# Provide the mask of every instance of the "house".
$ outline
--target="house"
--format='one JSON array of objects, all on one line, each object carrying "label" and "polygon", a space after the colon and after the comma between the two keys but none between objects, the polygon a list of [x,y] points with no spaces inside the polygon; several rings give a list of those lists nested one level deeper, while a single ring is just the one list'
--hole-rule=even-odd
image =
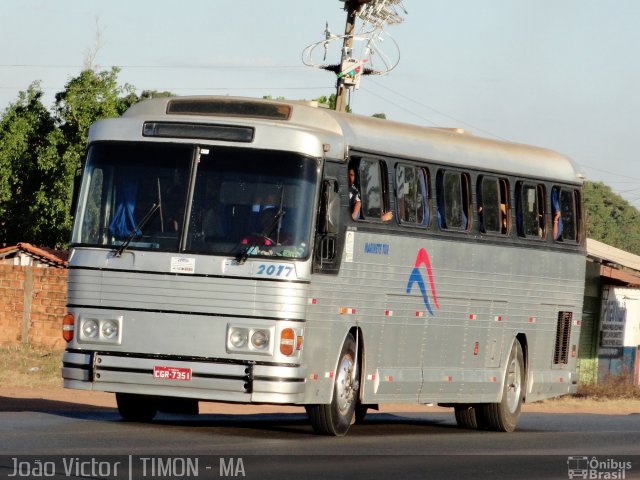
[{"label": "house", "polygon": [[0,249],[0,265],[28,266],[66,268],[68,265],[69,252],[42,247],[36,247],[28,243],[19,243],[15,246],[7,247]]},{"label": "house", "polygon": [[618,249],[592,239],[587,239],[587,262],[583,314],[578,354],[579,381],[588,383],[601,382],[609,376],[628,375],[630,381],[640,385],[640,256]]},{"label": "house", "polygon": [[21,243],[0,249],[0,344],[21,342],[40,346],[63,347],[64,343],[61,333],[62,318],[66,312],[68,253],[40,247],[36,247],[28,243]]}]

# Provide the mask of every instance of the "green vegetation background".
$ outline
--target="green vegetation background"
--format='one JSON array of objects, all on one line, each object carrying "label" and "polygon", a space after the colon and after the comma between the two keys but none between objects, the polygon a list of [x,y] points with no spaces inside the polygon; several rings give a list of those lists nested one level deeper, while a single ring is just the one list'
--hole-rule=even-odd
[{"label": "green vegetation background", "polygon": [[[0,246],[14,245],[21,241],[53,248],[66,248],[70,237],[72,221],[71,204],[75,180],[82,171],[89,128],[93,122],[100,119],[119,116],[129,107],[140,100],[160,96],[170,96],[169,92],[145,91],[139,96],[130,84],[118,85],[118,68],[103,71],[85,70],[68,81],[63,91],[56,94],[54,105],[50,109],[42,103],[43,93],[39,83],[35,82],[18,95],[18,99],[2,112],[0,118]],[[623,250],[640,255],[640,218],[638,210],[613,192],[609,187],[601,183],[585,182],[584,195],[587,223],[587,236]],[[335,104],[335,96],[318,98],[321,103]],[[384,114],[374,115],[384,119]]]}]

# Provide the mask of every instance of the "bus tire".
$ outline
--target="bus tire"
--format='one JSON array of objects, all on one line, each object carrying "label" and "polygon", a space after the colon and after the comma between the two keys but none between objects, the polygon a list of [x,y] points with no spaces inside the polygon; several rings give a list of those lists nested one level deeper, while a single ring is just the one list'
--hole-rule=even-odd
[{"label": "bus tire", "polygon": [[525,392],[524,383],[525,376],[523,352],[519,342],[516,340],[512,347],[507,364],[501,401],[497,403],[490,403],[485,405],[482,412],[488,429],[496,431],[511,432],[515,430],[518,421]]},{"label": "bus tire", "polygon": [[454,407],[455,413],[455,417],[457,424],[460,428],[471,429],[478,429],[482,422],[478,421],[479,414],[481,415],[480,411],[479,406],[475,405],[462,405]]},{"label": "bus tire", "polygon": [[338,368],[335,373],[332,400],[330,404],[309,405],[306,409],[311,421],[314,431],[319,434],[334,436],[344,436],[355,419],[355,411],[359,393],[359,369],[355,363],[356,355],[356,345],[353,337],[350,333],[346,339],[339,358]]},{"label": "bus tire", "polygon": [[154,398],[146,395],[140,395],[124,393],[116,393],[116,399],[118,411],[124,421],[146,423],[151,421],[157,413],[157,405]]}]

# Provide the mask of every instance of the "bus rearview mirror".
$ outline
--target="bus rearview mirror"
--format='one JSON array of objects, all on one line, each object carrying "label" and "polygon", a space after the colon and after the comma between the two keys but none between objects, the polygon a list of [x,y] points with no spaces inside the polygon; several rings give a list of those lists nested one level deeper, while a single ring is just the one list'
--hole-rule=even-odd
[{"label": "bus rearview mirror", "polygon": [[337,234],[339,229],[340,209],[340,199],[338,194],[334,191],[330,190],[328,195],[326,213],[325,226],[327,234]]}]

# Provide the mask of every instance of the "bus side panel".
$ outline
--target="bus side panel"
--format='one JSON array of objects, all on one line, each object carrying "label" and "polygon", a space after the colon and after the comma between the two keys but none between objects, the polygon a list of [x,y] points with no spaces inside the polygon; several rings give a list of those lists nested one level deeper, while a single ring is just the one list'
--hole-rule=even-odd
[{"label": "bus side panel", "polygon": [[[318,303],[309,309],[309,326],[322,322],[336,322],[340,328],[328,327],[325,332],[334,350],[329,356],[335,358],[348,327],[356,324],[361,328],[364,347],[364,369],[362,373],[362,395],[364,403],[405,402],[493,402],[500,401],[507,355],[518,334],[527,342],[528,400],[569,393],[576,358],[569,357],[566,364],[553,364],[558,312],[571,312],[575,320],[581,316],[584,257],[578,252],[561,252],[488,243],[484,244],[436,239],[414,239],[404,236],[352,231],[347,238],[339,277],[315,275],[312,282],[313,297],[318,297]],[[575,327],[568,342],[576,345],[579,332]],[[327,364],[336,362],[328,357]]]}]

